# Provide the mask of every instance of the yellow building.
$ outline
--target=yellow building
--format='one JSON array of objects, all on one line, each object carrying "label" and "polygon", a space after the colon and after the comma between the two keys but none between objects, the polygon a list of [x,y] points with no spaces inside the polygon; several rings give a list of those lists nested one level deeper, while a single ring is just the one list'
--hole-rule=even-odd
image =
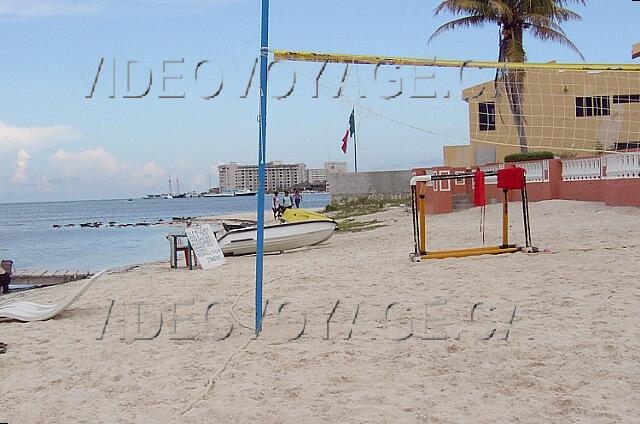
[{"label": "yellow building", "polygon": [[[640,140],[640,72],[584,72],[553,70],[528,70],[524,78],[522,98],[525,137],[529,151],[551,151],[559,155],[570,153],[580,156],[588,156],[602,150],[616,150],[638,147]],[[519,136],[504,84],[488,81],[463,90],[463,97],[469,107],[470,144],[461,146],[444,146],[444,165],[470,167],[483,164],[503,161],[506,155],[520,152]]]}]

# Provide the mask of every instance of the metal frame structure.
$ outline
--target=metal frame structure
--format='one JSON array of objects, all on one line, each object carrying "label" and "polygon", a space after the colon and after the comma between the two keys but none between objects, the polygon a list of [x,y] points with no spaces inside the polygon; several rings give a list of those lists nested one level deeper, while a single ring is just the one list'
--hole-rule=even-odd
[{"label": "metal frame structure", "polygon": [[260,102],[259,125],[258,171],[259,184],[257,196],[257,233],[255,303],[255,334],[258,335],[262,329],[262,305],[264,242],[264,226],[266,171],[267,114],[268,65],[269,17],[269,0],[262,0],[261,7],[261,33],[260,56]]},{"label": "metal frame structure", "polygon": [[361,55],[330,53],[319,53],[298,51],[274,50],[272,52],[276,61],[295,61],[329,63],[365,64],[370,65],[424,66],[431,67],[478,68],[523,69],[548,69],[574,71],[640,71],[640,65],[634,64],[598,64],[576,63],[561,63],[549,62],[545,63],[525,62],[468,61],[460,60],[454,60],[411,58],[388,56]]},{"label": "metal frame structure", "polygon": [[[513,253],[525,250],[529,252],[538,251],[532,245],[531,240],[526,181],[521,191],[525,239],[525,247],[509,244],[509,229],[508,225],[509,207],[509,189],[503,189],[502,203],[503,207],[503,215],[502,244],[498,246],[485,246],[461,249],[434,251],[428,251],[426,244],[426,197],[427,183],[444,180],[475,178],[475,173],[464,173],[466,174],[414,176],[411,180],[414,250],[410,255],[411,261],[418,262],[424,259],[441,259],[446,258],[475,256],[489,254]],[[484,173],[484,177],[497,175],[496,171]]]},{"label": "metal frame structure", "polygon": [[[269,14],[269,0],[261,0],[262,15],[261,20],[260,67],[260,125],[258,162],[259,174],[257,230],[256,280],[255,295],[255,333],[260,334],[262,323],[263,248],[264,234],[264,209],[266,170],[267,88],[268,54],[272,52],[276,61],[295,61],[356,64],[441,67],[468,68],[529,69],[548,69],[574,71],[640,71],[640,65],[630,64],[602,64],[550,63],[473,61],[425,59],[385,56],[320,53],[268,49]],[[503,231],[503,246],[489,248],[465,249],[454,251],[445,251],[442,257],[465,256],[472,254],[504,253],[522,248],[509,247],[506,220]],[[528,227],[528,210],[525,185],[523,192],[523,207],[525,215],[525,229],[528,248],[533,249],[530,245],[530,235]],[[423,258],[422,252],[428,258],[435,258],[437,252],[426,253],[426,249],[420,252],[416,246],[416,258]],[[504,208],[504,215],[508,215],[508,194],[506,192],[503,200]],[[424,219],[414,215],[414,221]],[[457,175],[449,179],[462,177]],[[414,209],[419,205],[414,203]],[[422,204],[424,214],[424,201]]]}]

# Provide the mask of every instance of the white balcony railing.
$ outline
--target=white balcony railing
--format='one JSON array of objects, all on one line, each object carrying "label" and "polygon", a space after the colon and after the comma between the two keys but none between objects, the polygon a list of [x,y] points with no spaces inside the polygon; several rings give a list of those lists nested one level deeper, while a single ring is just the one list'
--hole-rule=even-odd
[{"label": "white balcony railing", "polygon": [[640,152],[631,152],[629,153],[623,153],[606,155],[604,158],[604,164],[606,167],[606,178],[609,179],[632,178],[640,178]]},{"label": "white balcony railing", "polygon": [[602,161],[600,157],[590,158],[562,159],[562,175],[563,181],[597,180],[602,178]]},{"label": "white balcony railing", "polygon": [[[498,163],[500,164],[492,164],[480,166],[479,169],[484,172],[496,172],[499,170],[504,168],[504,164],[502,163]],[[497,176],[489,176],[485,178],[485,184],[497,184]]]},{"label": "white balcony railing", "polygon": [[527,183],[548,182],[549,180],[549,176],[548,172],[549,168],[549,160],[544,160],[539,162],[529,162],[519,163],[515,165],[520,168],[524,168],[526,172],[526,179]]}]

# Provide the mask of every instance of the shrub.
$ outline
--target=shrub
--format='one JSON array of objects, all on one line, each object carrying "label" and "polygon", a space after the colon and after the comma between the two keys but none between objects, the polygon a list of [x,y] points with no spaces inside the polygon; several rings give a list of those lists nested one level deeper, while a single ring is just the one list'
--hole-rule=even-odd
[{"label": "shrub", "polygon": [[333,202],[325,207],[324,212],[330,213],[334,219],[342,219],[357,216],[367,215],[383,211],[386,207],[395,206],[402,204],[410,204],[410,197],[406,196],[400,197],[390,197],[386,196],[376,197],[359,196]]},{"label": "shrub", "polygon": [[504,161],[508,163],[528,161],[535,160],[550,159],[554,159],[554,154],[549,151],[533,151],[535,152],[517,153],[505,156]]}]

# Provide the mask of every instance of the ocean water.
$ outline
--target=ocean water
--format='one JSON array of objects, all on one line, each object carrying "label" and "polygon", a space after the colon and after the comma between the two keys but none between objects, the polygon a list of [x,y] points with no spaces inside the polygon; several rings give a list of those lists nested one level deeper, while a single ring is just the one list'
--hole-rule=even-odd
[{"label": "ocean water", "polygon": [[[146,227],[127,227],[121,228],[104,226],[112,220],[120,224],[146,222],[167,221],[174,217],[191,217],[238,213],[255,211],[257,197],[224,197],[220,198],[111,200],[89,201],[0,204],[0,259],[12,259],[16,269],[87,270],[94,272],[104,269],[166,259],[169,255],[169,244],[164,235],[182,232],[184,227],[163,225]],[[304,196],[301,208],[320,208],[329,204],[329,194],[310,194]],[[80,228],[79,223],[102,222],[103,226],[99,228]],[[265,198],[265,210],[270,211],[271,197]],[[53,228],[53,225],[62,225],[77,224],[70,228]]]}]

